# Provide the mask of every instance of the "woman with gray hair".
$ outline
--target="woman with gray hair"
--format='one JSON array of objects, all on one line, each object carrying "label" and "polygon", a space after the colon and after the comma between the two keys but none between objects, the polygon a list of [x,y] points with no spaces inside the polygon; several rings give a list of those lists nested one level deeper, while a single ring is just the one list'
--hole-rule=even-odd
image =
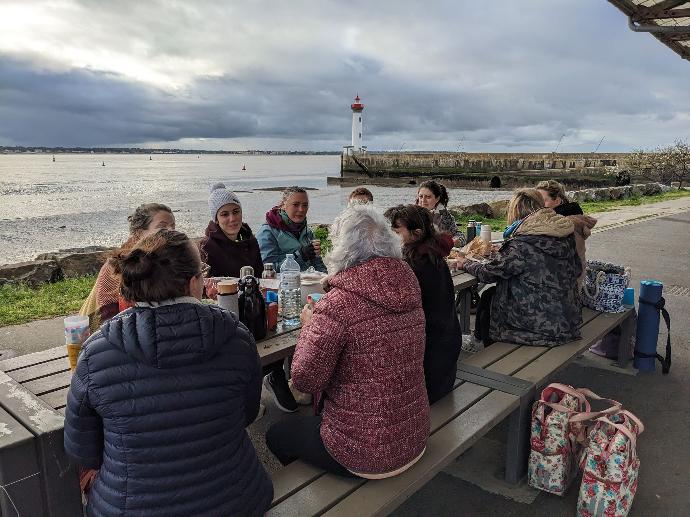
[{"label": "woman with gray hair", "polygon": [[401,258],[400,242],[385,218],[370,205],[352,205],[341,215],[339,232],[327,260],[331,273],[328,292],[311,310],[307,305],[302,313],[302,327],[292,364],[292,379],[295,387],[305,393],[323,393],[323,408],[319,416],[297,416],[275,423],[265,435],[268,447],[284,465],[300,459],[337,474],[373,479],[395,476],[411,466],[423,455],[429,431],[429,410],[424,377],[425,323],[419,285],[412,270]]}]

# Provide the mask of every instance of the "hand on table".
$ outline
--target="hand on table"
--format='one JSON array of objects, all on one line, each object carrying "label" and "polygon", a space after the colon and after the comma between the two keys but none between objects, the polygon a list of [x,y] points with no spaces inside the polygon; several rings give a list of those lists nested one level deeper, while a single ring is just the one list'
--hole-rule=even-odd
[{"label": "hand on table", "polygon": [[468,261],[466,260],[468,259],[463,256],[459,256],[454,260],[456,260],[455,264],[455,268],[458,269],[464,269],[464,264]]}]

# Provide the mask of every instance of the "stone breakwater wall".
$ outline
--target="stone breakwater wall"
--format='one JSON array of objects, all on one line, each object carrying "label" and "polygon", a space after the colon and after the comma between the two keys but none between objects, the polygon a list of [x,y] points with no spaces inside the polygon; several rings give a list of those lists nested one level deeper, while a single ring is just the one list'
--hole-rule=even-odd
[{"label": "stone breakwater wall", "polygon": [[513,153],[411,152],[383,153],[371,152],[351,153],[341,155],[341,179],[365,177],[390,181],[401,178],[420,180],[427,178],[436,178],[463,185],[477,187],[489,187],[495,175],[500,179],[503,187],[523,186],[543,179],[555,179],[573,187],[614,185],[615,175],[605,174],[614,170],[625,170],[627,163],[628,153]]},{"label": "stone breakwater wall", "polygon": [[[35,260],[11,264],[0,265],[0,285],[22,283],[34,287],[46,283],[65,279],[97,274],[101,267],[114,248],[92,246],[83,248],[73,248],[38,255]],[[658,183],[647,183],[617,187],[595,188],[566,192],[570,199],[580,202],[615,200],[659,194],[678,188],[677,184],[670,186]],[[485,217],[505,217],[508,203],[508,199],[489,203],[480,203],[475,205],[450,207],[454,211],[467,215],[479,214]],[[315,226],[328,228],[328,224]],[[197,243],[201,238],[195,238]]]}]

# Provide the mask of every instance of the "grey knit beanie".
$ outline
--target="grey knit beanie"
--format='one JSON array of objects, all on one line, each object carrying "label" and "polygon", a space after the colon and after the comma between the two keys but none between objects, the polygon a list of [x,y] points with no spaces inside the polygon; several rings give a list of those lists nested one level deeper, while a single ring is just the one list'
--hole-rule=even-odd
[{"label": "grey knit beanie", "polygon": [[217,213],[221,207],[227,204],[232,203],[238,205],[241,209],[241,202],[236,194],[226,188],[225,184],[221,183],[213,184],[210,189],[211,193],[208,201],[211,220],[217,223]]}]

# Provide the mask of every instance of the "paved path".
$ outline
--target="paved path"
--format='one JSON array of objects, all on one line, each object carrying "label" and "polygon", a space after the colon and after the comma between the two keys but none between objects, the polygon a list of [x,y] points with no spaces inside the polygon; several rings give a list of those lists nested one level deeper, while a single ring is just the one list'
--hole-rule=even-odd
[{"label": "paved path", "polygon": [[[639,486],[630,517],[662,516],[667,517],[687,517],[690,506],[690,448],[688,444],[690,415],[690,296],[665,294],[672,322],[673,364],[669,375],[662,376],[658,367],[656,373],[632,376],[573,364],[566,368],[559,380],[572,385],[589,387],[601,395],[618,399],[642,419],[647,428],[638,441],[638,450],[641,460]],[[587,241],[588,256],[630,266],[632,270],[631,286],[639,288],[640,279],[657,278],[667,286],[675,285],[690,288],[690,211],[659,218],[640,221],[636,224],[595,234]],[[563,498],[539,492],[532,504],[524,504],[486,492],[454,476],[452,467],[434,478],[393,514],[399,516],[520,516],[569,517],[574,515],[577,497],[577,485]],[[498,479],[502,478],[501,459],[483,465]],[[491,445],[505,442],[505,428],[490,433]],[[664,350],[666,335],[664,330],[659,335],[659,350]]]}]

